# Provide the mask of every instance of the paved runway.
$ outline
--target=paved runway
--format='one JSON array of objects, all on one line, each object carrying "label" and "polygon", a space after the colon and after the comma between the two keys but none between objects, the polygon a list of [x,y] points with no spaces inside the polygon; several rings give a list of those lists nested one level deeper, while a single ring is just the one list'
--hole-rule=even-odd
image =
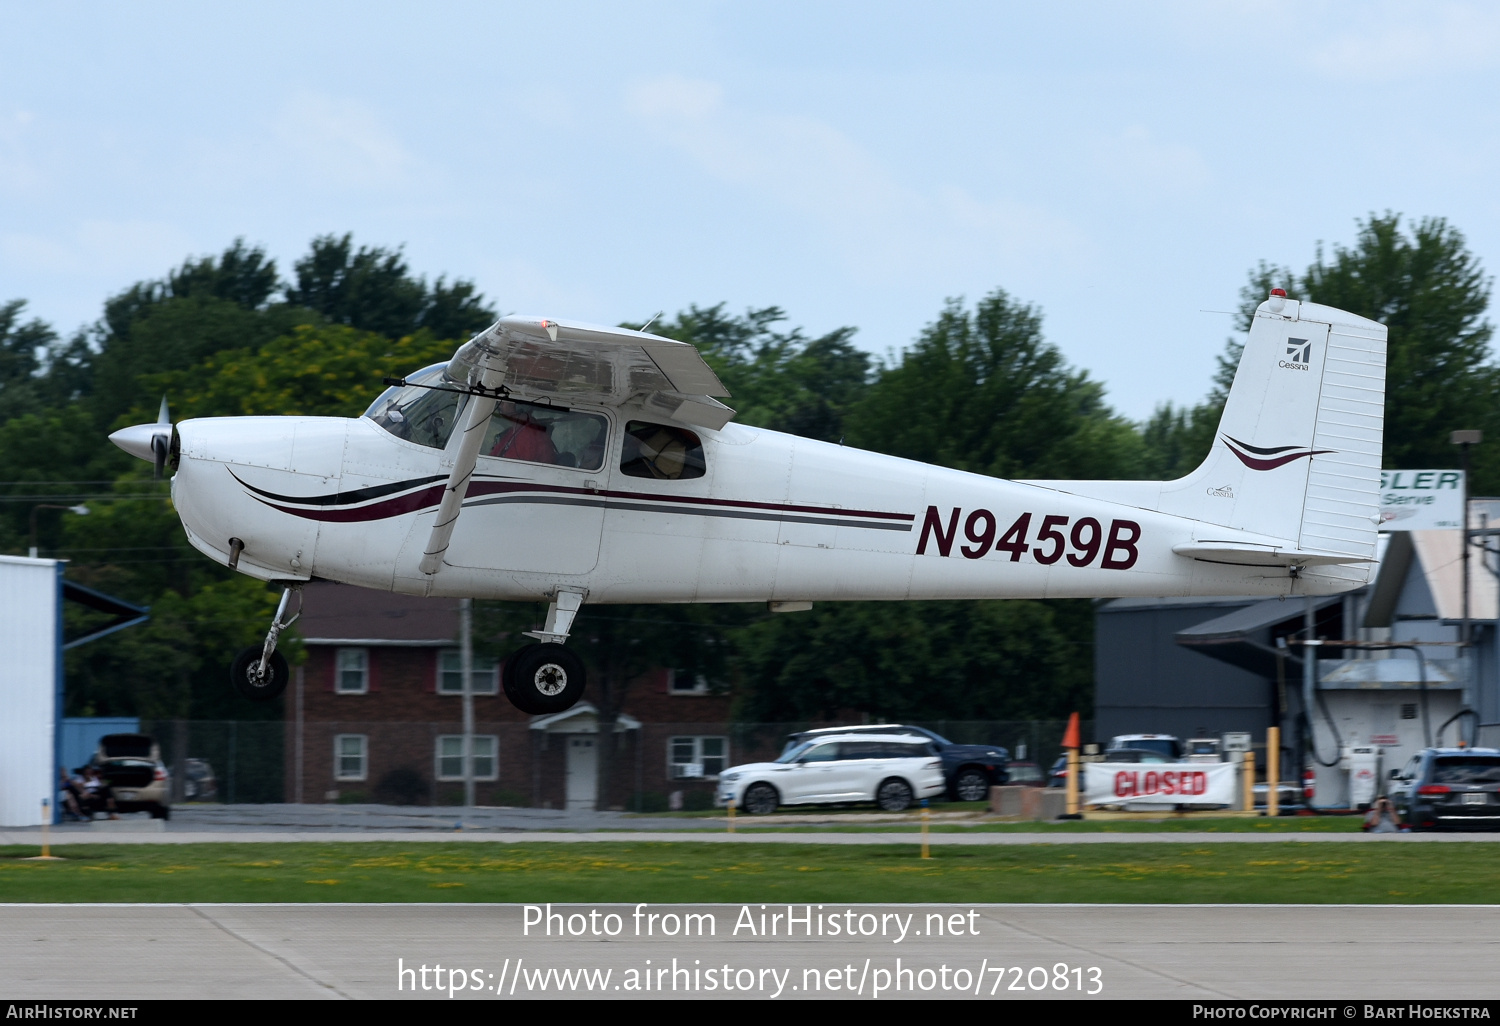
[{"label": "paved runway", "polygon": [[[648,906],[637,921],[632,905],[554,906],[554,937],[523,936],[524,907],[509,905],[0,905],[0,996],[11,999],[284,998],[448,998],[448,988],[463,984],[456,997],[866,997],[1078,998],[1097,988],[1106,998],[1411,1000],[1494,998],[1493,970],[1500,952],[1500,909],[1494,906],[1114,906],[992,905],[968,906],[824,905],[809,910],[824,936],[785,935],[785,920],[770,923],[777,936],[760,935],[761,905]],[[687,940],[679,934],[684,913],[713,916],[713,934]],[[658,937],[633,936],[636,922],[652,925]],[[845,923],[872,936],[843,937]],[[650,913],[680,917],[648,922]],[[585,936],[557,937],[571,927]],[[614,928],[616,937],[589,935]]]}]

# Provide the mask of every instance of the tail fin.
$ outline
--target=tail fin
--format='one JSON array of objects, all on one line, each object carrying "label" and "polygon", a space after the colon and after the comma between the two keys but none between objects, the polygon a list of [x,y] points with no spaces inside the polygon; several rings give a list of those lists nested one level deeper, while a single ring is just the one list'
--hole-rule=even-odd
[{"label": "tail fin", "polygon": [[1035,484],[1290,541],[1298,551],[1342,554],[1366,560],[1374,556],[1377,532],[1379,473],[1381,465],[1387,328],[1379,323],[1326,306],[1290,300],[1274,294],[1256,311],[1210,454],[1196,470],[1175,482],[1039,481]]},{"label": "tail fin", "polygon": [[1210,454],[1199,468],[1182,479],[1162,484],[1158,510],[1296,542],[1298,549],[1372,557],[1375,550],[1383,427],[1386,326],[1330,307],[1272,296],[1257,309]]}]

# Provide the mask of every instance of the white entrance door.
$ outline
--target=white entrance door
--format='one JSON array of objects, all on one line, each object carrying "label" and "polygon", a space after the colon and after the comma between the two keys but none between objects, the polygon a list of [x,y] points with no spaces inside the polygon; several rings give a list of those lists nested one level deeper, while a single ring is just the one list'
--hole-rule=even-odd
[{"label": "white entrance door", "polygon": [[592,735],[569,735],[566,765],[566,809],[591,809],[595,807],[597,791],[597,757],[596,738]]}]

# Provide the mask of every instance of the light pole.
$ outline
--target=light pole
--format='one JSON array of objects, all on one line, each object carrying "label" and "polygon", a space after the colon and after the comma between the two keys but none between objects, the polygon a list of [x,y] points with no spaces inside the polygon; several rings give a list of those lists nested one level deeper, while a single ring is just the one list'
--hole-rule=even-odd
[{"label": "light pole", "polygon": [[462,677],[463,763],[464,803],[466,815],[471,815],[475,802],[475,783],[473,769],[474,721],[474,707],[472,681],[473,665],[472,626],[472,600],[464,597],[460,602],[460,665]]},{"label": "light pole", "polygon": [[1469,453],[1470,447],[1482,441],[1482,432],[1478,430],[1458,430],[1451,433],[1450,442],[1460,447],[1463,476],[1462,525],[1461,536],[1462,606],[1462,617],[1459,650],[1464,661],[1466,681],[1465,706],[1471,706],[1475,698],[1472,655],[1469,650],[1471,635],[1470,612],[1470,565],[1471,531],[1469,501],[1470,490],[1469,481],[1470,464]]},{"label": "light pole", "polygon": [[29,518],[30,529],[28,558],[37,558],[38,551],[37,540],[37,512],[42,509],[56,509],[63,510],[80,515],[87,515],[92,511],[84,504],[69,506],[43,503],[33,506]]}]

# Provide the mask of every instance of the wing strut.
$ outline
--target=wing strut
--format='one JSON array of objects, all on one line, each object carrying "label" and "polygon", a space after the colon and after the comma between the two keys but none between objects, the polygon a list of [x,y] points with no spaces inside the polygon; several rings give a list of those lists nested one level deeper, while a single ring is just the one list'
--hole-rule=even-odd
[{"label": "wing strut", "polygon": [[461,437],[454,462],[419,568],[424,575],[434,576],[440,568],[461,510],[461,506],[477,463],[478,452],[497,401],[494,396],[473,394],[466,405]]}]

